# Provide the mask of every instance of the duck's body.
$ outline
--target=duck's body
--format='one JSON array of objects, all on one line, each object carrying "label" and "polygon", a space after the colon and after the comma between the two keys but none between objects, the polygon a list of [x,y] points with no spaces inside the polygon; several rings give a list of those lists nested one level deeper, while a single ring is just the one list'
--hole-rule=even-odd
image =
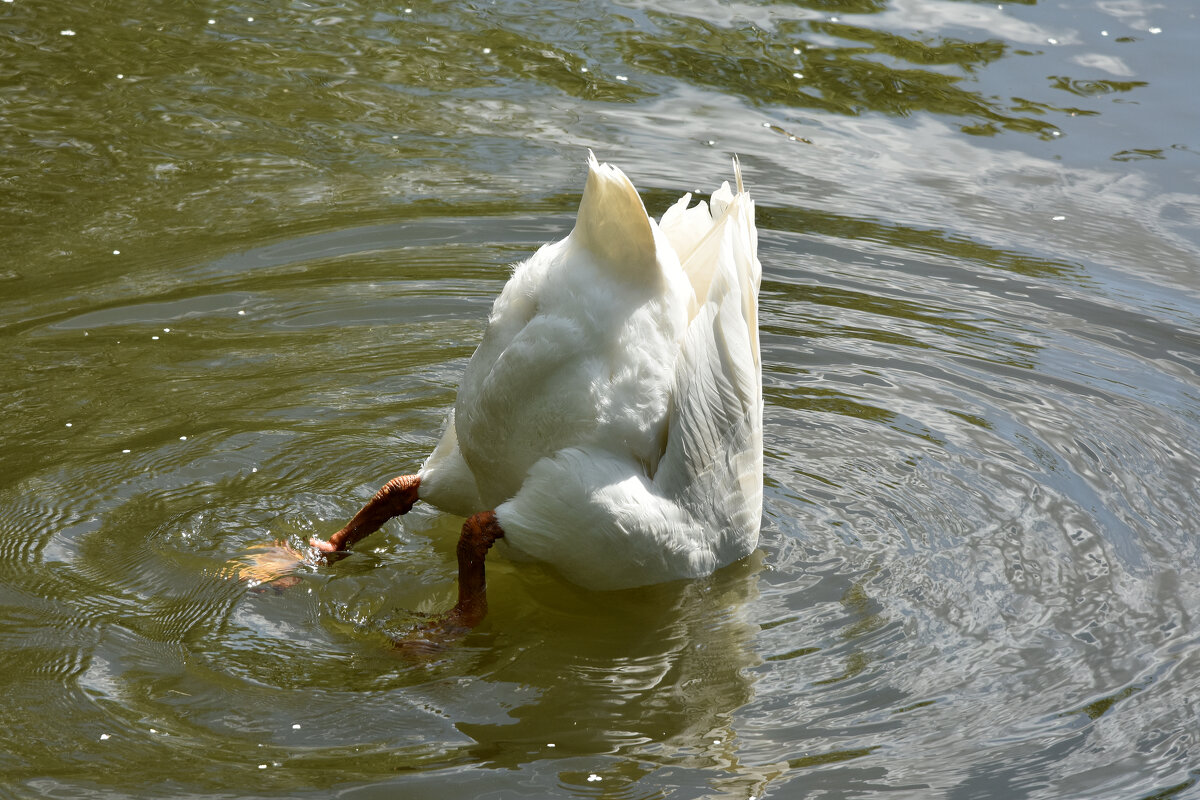
[{"label": "duck's body", "polygon": [[634,187],[620,170],[592,160],[575,230],[519,265],[494,305],[485,337],[469,363],[444,437],[420,472],[420,498],[462,517],[492,509],[512,551],[553,565],[574,582],[593,588],[613,589],[701,575],[750,553],[757,543],[761,505],[761,389],[756,314],[759,277],[752,204],[745,191],[733,196],[727,184],[714,195],[715,216],[704,202],[687,211],[687,196],[656,225],[647,215]]},{"label": "duck's body", "polygon": [[460,545],[460,601],[446,619],[455,624],[474,625],[485,612],[482,558],[495,539],[504,538],[513,554],[550,563],[571,580],[589,588],[614,589],[704,575],[751,552],[757,544],[762,497],[761,380],[757,326],[757,295],[760,278],[753,205],[738,173],[736,194],[725,184],[705,203],[688,209],[688,194],[654,223],[625,174],[590,157],[588,179],[574,231],[518,266],[493,307],[484,338],[468,366],[444,435],[418,474],[391,481],[347,526],[317,548],[327,552],[344,549],[420,499],[468,519]]}]

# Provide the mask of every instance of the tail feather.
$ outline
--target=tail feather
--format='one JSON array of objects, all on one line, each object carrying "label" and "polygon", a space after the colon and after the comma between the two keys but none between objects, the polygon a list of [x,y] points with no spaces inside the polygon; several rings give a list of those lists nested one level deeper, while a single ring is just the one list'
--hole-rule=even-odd
[{"label": "tail feather", "polygon": [[598,265],[631,280],[647,281],[659,277],[658,253],[651,221],[635,188],[620,168],[598,162],[589,150],[589,173],[579,208],[576,225],[570,237],[572,244],[590,252]]}]

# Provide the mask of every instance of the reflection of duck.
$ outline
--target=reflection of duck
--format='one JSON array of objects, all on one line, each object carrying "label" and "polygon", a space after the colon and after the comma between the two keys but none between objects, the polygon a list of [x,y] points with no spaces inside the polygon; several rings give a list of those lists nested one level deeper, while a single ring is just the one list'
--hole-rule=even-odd
[{"label": "reflection of duck", "polygon": [[456,730],[472,739],[464,756],[488,768],[517,770],[536,758],[554,755],[586,756],[587,771],[573,774],[570,764],[554,763],[561,785],[586,784],[590,771],[604,776],[610,796],[656,796],[685,769],[707,774],[720,797],[765,797],[764,786],[780,768],[743,755],[736,712],[752,700],[761,661],[754,644],[760,627],[752,622],[763,559],[760,551],[708,577],[610,593],[598,604],[594,592],[575,590],[545,574],[524,575],[516,588],[524,602],[494,609],[497,625],[522,634],[496,643],[497,657],[471,663],[493,693],[520,686],[520,692],[507,697],[503,715],[471,718],[439,708]]},{"label": "reflection of duck", "polygon": [[666,211],[658,225],[648,216],[634,187],[620,170],[592,158],[576,224],[570,235],[519,264],[493,307],[485,336],[468,365],[443,437],[418,474],[393,479],[340,531],[313,546],[326,553],[344,550],[420,499],[467,518],[459,544],[459,601],[431,627],[446,630],[474,626],[486,613],[483,557],[496,539],[503,538],[515,555],[549,562],[571,580],[586,587],[616,589],[704,575],[751,552],[757,544],[762,497],[761,380],[757,325],[757,294],[760,277],[753,206],[735,162],[737,193],[724,183],[706,203],[688,209],[689,194]]}]

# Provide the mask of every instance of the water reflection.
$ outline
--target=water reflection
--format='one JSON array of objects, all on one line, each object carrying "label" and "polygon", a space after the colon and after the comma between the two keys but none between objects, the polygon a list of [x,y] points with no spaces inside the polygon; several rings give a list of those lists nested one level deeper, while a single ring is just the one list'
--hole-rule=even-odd
[{"label": "water reflection", "polygon": [[[311,4],[251,12],[172,13],[158,8],[99,16],[67,5],[53,15],[21,2],[4,9],[13,34],[7,45],[14,83],[0,128],[9,144],[0,157],[16,171],[33,164],[38,179],[19,183],[0,208],[30,225],[12,229],[15,239],[42,256],[99,254],[117,248],[133,254],[150,217],[158,233],[212,235],[229,193],[236,193],[241,216],[219,226],[225,236],[282,224],[295,226],[336,209],[359,212],[373,204],[396,213],[403,204],[453,195],[529,200],[538,193],[525,179],[486,167],[499,161],[554,175],[558,151],[622,138],[604,116],[697,89],[705,98],[685,114],[649,115],[642,121],[684,125],[699,112],[708,124],[693,144],[720,140],[733,114],[708,114],[706,104],[730,97],[777,115],[807,110],[805,125],[826,124],[837,116],[937,117],[960,130],[992,136],[1010,130],[1051,138],[1087,115],[1121,115],[1111,95],[1134,95],[1149,85],[1115,35],[1102,37],[1074,20],[1070,26],[1013,3],[996,5],[930,0],[847,0],[809,3],[745,3],[726,8],[616,5],[599,14],[571,4],[527,15],[520,4],[500,3],[481,8],[400,9],[371,1],[337,9]],[[1079,75],[1040,65],[1049,49],[1067,47]],[[36,222],[57,217],[73,220],[71,236],[45,239]],[[989,76],[1033,73],[1018,96]],[[1170,151],[1169,144],[1139,141],[1108,151]],[[1149,23],[1116,8],[1122,27]],[[600,117],[570,111],[577,104],[597,104]]]},{"label": "water reflection", "polygon": [[[761,568],[761,553],[750,558],[705,580],[618,593],[585,593],[548,578],[527,578],[522,581],[529,596],[518,603],[502,600],[491,626],[497,639],[496,665],[488,679],[518,682],[532,689],[533,699],[510,710],[503,724],[458,726],[480,744],[473,751],[489,765],[513,768],[531,758],[546,757],[551,743],[560,754],[623,754],[651,748],[654,763],[683,763],[698,769],[732,769],[725,761],[737,752],[732,714],[752,697],[752,682],[747,670],[759,662],[752,642],[758,627],[746,618],[747,605],[757,597],[756,576]],[[520,638],[505,632],[521,631]]]},{"label": "water reflection", "polygon": [[[1022,102],[1007,107],[959,84],[975,70],[1006,55],[1007,46],[1002,40],[929,42],[839,22],[819,20],[777,25],[769,37],[746,37],[742,31],[717,27],[691,17],[679,19],[659,16],[657,31],[632,33],[627,40],[628,59],[643,69],[715,88],[758,104],[803,108],[847,114],[879,112],[904,116],[923,111],[979,121],[962,126],[966,133],[985,134],[1004,129],[1035,133],[1047,137],[1057,128],[1040,114],[1048,110],[1070,114],[1078,111]],[[953,65],[963,74],[945,74],[932,68]],[[663,40],[695,43],[663,46]],[[1033,110],[1038,116],[1016,113]]]}]

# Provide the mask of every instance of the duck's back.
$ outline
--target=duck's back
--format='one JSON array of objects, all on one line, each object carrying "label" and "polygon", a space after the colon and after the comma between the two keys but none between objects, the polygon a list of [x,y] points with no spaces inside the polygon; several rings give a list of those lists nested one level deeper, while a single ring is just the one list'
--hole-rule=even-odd
[{"label": "duck's back", "polygon": [[592,161],[575,230],[564,240],[542,248],[531,259],[519,265],[494,306],[484,339],[468,365],[456,402],[454,423],[461,455],[473,474],[483,508],[494,508],[516,493],[535,462],[571,446],[599,444],[635,459],[652,475],[663,452],[676,355],[686,327],[691,289],[671,247],[651,223],[634,188],[619,170]]}]

